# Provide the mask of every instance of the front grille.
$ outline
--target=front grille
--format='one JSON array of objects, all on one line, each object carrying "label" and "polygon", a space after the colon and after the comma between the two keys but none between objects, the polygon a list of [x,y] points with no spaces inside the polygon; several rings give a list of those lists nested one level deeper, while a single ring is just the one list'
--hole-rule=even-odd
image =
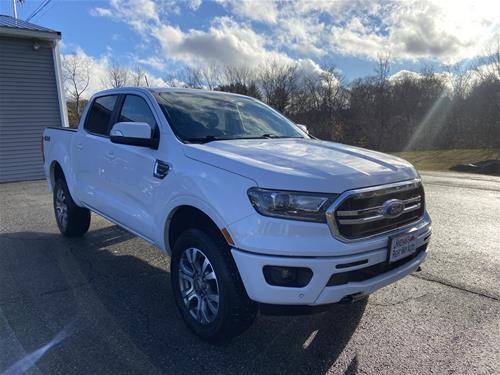
[{"label": "front grille", "polygon": [[[334,209],[329,223],[333,228],[333,234],[348,240],[355,240],[383,233],[403,226],[419,220],[424,215],[425,205],[424,191],[419,179],[405,183],[401,183],[385,186],[357,190],[347,195]],[[403,205],[403,210],[397,217],[389,217],[384,214],[384,203],[392,199],[402,201]]]},{"label": "front grille", "polygon": [[393,263],[383,262],[364,268],[356,270],[338,273],[333,274],[329,280],[326,286],[336,286],[346,284],[350,282],[361,282],[383,274],[399,267],[412,260],[427,249],[427,243],[417,248],[416,252],[410,256],[399,260]]}]

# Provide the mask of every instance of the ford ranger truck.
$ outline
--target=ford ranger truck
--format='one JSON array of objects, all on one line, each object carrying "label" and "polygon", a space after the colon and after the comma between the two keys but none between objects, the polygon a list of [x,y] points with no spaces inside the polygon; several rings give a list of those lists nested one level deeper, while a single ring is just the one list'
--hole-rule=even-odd
[{"label": "ford ranger truck", "polygon": [[239,334],[251,325],[260,306],[319,306],[361,298],[416,271],[426,257],[431,231],[431,220],[425,208],[425,197],[421,179],[413,166],[399,158],[370,150],[314,139],[304,129],[256,99],[228,93],[186,89],[121,88],[98,92],[88,101],[77,130],[47,127],[42,138],[45,172],[53,197],[55,216],[60,232],[67,237],[82,236],[88,231],[93,211],[156,246],[171,258],[171,281],[176,304],[187,327],[206,340],[219,340]]}]

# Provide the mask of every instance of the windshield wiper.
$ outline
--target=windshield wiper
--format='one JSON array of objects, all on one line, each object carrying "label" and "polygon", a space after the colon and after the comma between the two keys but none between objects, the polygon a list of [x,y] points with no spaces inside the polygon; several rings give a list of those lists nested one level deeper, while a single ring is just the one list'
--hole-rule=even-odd
[{"label": "windshield wiper", "polygon": [[184,139],[185,142],[192,143],[206,143],[214,141],[235,139],[234,138],[222,137],[220,137],[212,135],[208,135],[208,136],[197,138],[190,138]]},{"label": "windshield wiper", "polygon": [[245,137],[241,139],[274,139],[293,138],[302,138],[304,137],[296,136],[282,136],[274,134],[266,133],[259,136],[249,137]]},{"label": "windshield wiper", "polygon": [[258,136],[246,137],[222,137],[210,135],[204,137],[196,138],[191,138],[183,139],[184,142],[191,143],[206,143],[214,141],[227,140],[239,140],[237,139],[243,140],[248,139],[246,140],[253,139],[272,139],[295,138],[304,138],[299,136],[282,136],[270,133],[266,133]]}]

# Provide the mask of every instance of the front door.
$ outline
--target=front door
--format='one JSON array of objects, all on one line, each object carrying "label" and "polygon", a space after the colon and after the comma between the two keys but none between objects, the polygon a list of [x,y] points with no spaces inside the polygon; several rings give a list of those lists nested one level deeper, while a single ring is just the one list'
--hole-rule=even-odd
[{"label": "front door", "polygon": [[[153,215],[157,190],[162,180],[154,177],[153,171],[156,160],[159,158],[157,150],[145,147],[110,143],[106,154],[108,158],[107,163],[106,179],[112,194],[109,200],[111,218],[151,240],[155,239]],[[125,95],[116,122],[144,122],[150,125],[154,136],[159,137],[158,122],[154,115],[146,98],[138,95]]]}]

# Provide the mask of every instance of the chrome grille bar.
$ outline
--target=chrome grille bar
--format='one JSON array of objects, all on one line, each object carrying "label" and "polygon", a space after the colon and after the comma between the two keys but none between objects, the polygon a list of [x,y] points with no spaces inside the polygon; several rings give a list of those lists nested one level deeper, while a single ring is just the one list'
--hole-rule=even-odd
[{"label": "chrome grille bar", "polygon": [[[377,206],[375,207],[367,208],[359,210],[347,211],[337,211],[336,213],[338,217],[347,217],[358,216],[374,212],[375,213],[380,213],[383,208],[383,206]],[[412,203],[419,202],[421,201],[421,196],[419,195],[420,196],[413,197],[406,200],[402,200],[406,208],[406,206]]]},{"label": "chrome grille bar", "polygon": [[[339,219],[339,223],[342,224],[362,224],[376,221],[385,219],[386,217],[382,214],[377,214],[377,215],[366,217],[359,218],[355,219]],[[422,204],[418,203],[417,204],[410,206],[404,208],[401,214],[401,215],[408,212],[414,211],[420,209],[421,205]]]}]

